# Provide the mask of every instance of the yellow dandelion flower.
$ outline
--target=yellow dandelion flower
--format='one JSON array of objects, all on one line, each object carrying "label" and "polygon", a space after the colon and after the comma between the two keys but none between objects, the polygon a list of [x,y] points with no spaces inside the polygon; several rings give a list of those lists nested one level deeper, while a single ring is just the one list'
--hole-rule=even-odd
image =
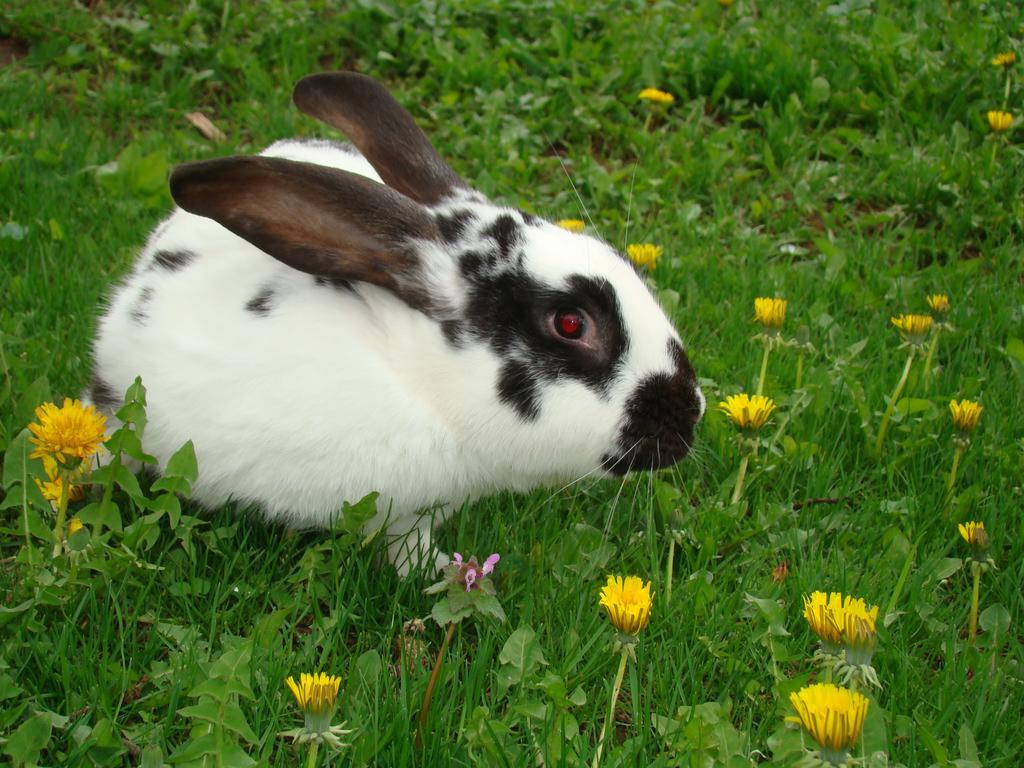
[{"label": "yellow dandelion flower", "polygon": [[821,757],[834,765],[843,765],[848,751],[859,742],[868,707],[868,699],[862,694],[828,683],[807,686],[790,695],[790,701],[796,710],[800,724],[821,747]]},{"label": "yellow dandelion flower", "polygon": [[646,584],[639,577],[633,576],[624,577],[608,575],[606,585],[601,589],[600,605],[605,608],[612,624],[623,635],[635,637],[648,625],[652,603],[651,584],[649,580]]},{"label": "yellow dandelion flower", "polygon": [[1007,131],[1011,126],[1014,120],[1012,113],[1001,110],[991,110],[987,112],[987,117],[991,130],[995,133],[1002,133]]},{"label": "yellow dandelion flower", "polygon": [[333,708],[340,686],[340,677],[321,673],[310,674],[302,672],[298,685],[291,675],[286,679],[286,683],[293,694],[300,709],[304,712],[318,714]]},{"label": "yellow dandelion flower", "polygon": [[931,328],[934,322],[933,318],[929,315],[911,314],[902,314],[891,318],[891,323],[895,326],[902,332],[910,336],[919,336],[928,332]]},{"label": "yellow dandelion flower", "polygon": [[585,230],[585,225],[584,221],[576,219],[562,219],[557,222],[557,226],[558,226],[571,232],[577,233],[581,233]]},{"label": "yellow dandelion flower", "polygon": [[960,401],[954,400],[950,400],[949,407],[954,425],[957,430],[964,433],[973,431],[979,422],[983,407],[980,403],[964,399]]},{"label": "yellow dandelion flower", "polygon": [[[45,499],[55,505],[59,504],[64,481],[58,476],[44,481],[38,478],[34,479],[40,491]],[[68,502],[76,502],[84,498],[84,491],[82,487],[77,485],[69,485],[68,496]]]},{"label": "yellow dandelion flower", "polygon": [[923,344],[934,323],[934,319],[931,315],[911,314],[902,314],[891,318],[891,322],[900,332],[905,342],[915,345]]},{"label": "yellow dandelion flower", "polygon": [[1015,52],[1011,51],[1001,52],[991,59],[991,64],[995,67],[1007,68],[1013,65],[1016,61],[1017,57]]},{"label": "yellow dandelion flower", "polygon": [[869,606],[863,598],[857,598],[837,592],[827,593],[816,591],[804,596],[804,615],[813,632],[823,641],[827,650],[836,651],[841,646],[857,648],[874,647],[878,606]]},{"label": "yellow dandelion flower", "polygon": [[971,521],[958,525],[959,533],[972,548],[987,548],[988,543],[988,539],[983,522]]},{"label": "yellow dandelion flower", "polygon": [[630,244],[627,248],[627,254],[630,260],[638,266],[653,269],[657,262],[663,251],[662,247],[651,243],[640,243],[638,244]]},{"label": "yellow dandelion flower", "polygon": [[655,88],[644,88],[638,95],[638,99],[644,101],[649,101],[654,103],[667,105],[673,103],[675,99],[672,94]]},{"label": "yellow dandelion flower", "polygon": [[340,677],[321,673],[310,674],[302,672],[298,684],[290,675],[285,682],[292,693],[300,710],[304,713],[306,730],[312,733],[323,733],[328,731],[340,685]]},{"label": "yellow dandelion flower", "polygon": [[[55,459],[48,454],[43,454],[42,458],[46,479],[35,478],[36,484],[45,499],[55,505],[59,505],[61,493],[64,483],[60,466]],[[82,472],[76,470],[70,474],[71,484],[68,490],[68,502],[76,502],[84,498],[84,490],[82,486],[74,484],[74,480],[82,476]]]},{"label": "yellow dandelion flower", "polygon": [[847,663],[857,666],[870,664],[877,642],[876,622],[879,610],[878,606],[868,606],[862,598],[853,598],[846,596],[843,607],[841,640]]},{"label": "yellow dandelion flower", "polygon": [[779,328],[784,324],[786,313],[787,303],[786,299],[776,298],[757,297],[754,302],[755,312],[755,320],[760,323],[766,328]]},{"label": "yellow dandelion flower", "polygon": [[726,9],[731,7],[734,3],[734,0],[717,0],[719,6]]},{"label": "yellow dandelion flower", "polygon": [[848,595],[843,599],[843,611],[842,622],[845,633],[853,634],[853,630],[848,628],[851,622],[859,621],[864,622],[867,630],[871,632],[875,632],[879,606],[869,606],[863,598],[855,598]]},{"label": "yellow dandelion flower", "polygon": [[30,456],[37,458],[48,455],[61,465],[70,461],[87,459],[98,451],[102,443],[109,439],[105,432],[106,426],[105,417],[91,405],[84,405],[78,400],[65,399],[61,408],[52,403],[46,403],[36,408],[35,413],[38,423],[28,424],[33,436],[29,441],[37,447]]},{"label": "yellow dandelion flower", "polygon": [[[851,663],[869,663],[877,642],[877,633],[875,620],[865,615],[858,615],[851,612],[844,615],[844,625],[842,638],[844,646],[847,652],[847,658],[851,658],[851,651],[856,651],[866,655],[866,661],[855,661]],[[877,615],[877,606],[874,611]]]},{"label": "yellow dandelion flower", "polygon": [[842,612],[842,594],[835,592],[827,594],[820,591],[815,591],[809,596],[805,595],[803,599],[804,607],[804,616],[813,632],[830,647],[838,647],[842,634],[842,628],[839,623]]},{"label": "yellow dandelion flower", "polygon": [[719,409],[728,415],[737,427],[743,430],[759,430],[767,421],[776,406],[772,399],[762,395],[755,395],[751,397],[744,393],[728,396],[725,401],[718,404]]},{"label": "yellow dandelion flower", "polygon": [[68,537],[72,536],[84,527],[84,525],[79,517],[75,516],[68,522],[67,531],[67,535]]},{"label": "yellow dandelion flower", "polygon": [[949,297],[945,294],[934,294],[926,297],[929,306],[933,314],[940,315],[944,315],[949,312],[950,306]]}]

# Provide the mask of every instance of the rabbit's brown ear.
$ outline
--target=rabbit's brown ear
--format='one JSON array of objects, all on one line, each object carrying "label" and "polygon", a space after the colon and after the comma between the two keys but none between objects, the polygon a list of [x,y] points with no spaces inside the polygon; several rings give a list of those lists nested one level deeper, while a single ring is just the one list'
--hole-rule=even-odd
[{"label": "rabbit's brown ear", "polygon": [[437,298],[430,295],[415,242],[440,239],[434,218],[424,207],[384,185],[360,175],[315,164],[262,156],[258,157],[232,157],[181,165],[171,173],[170,186],[173,199],[186,211],[212,219],[280,261],[303,272],[327,278],[366,282],[388,289],[412,307],[428,314],[437,307]]},{"label": "rabbit's brown ear", "polygon": [[384,87],[369,77],[352,72],[332,72],[308,76],[298,82],[293,92],[293,100],[300,110],[344,132],[371,164],[386,184],[419,203],[432,206],[456,190],[469,187],[438,154],[410,114],[390,94]]}]

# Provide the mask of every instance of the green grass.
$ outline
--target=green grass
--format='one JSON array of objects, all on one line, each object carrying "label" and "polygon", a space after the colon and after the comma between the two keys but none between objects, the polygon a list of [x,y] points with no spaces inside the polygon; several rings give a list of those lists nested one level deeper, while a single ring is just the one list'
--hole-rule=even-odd
[{"label": "green grass", "polygon": [[[761,358],[752,318],[754,296],[788,298],[787,336],[805,325],[812,344],[802,393],[792,394],[797,354],[789,348],[773,354],[766,391],[781,404],[740,506],[727,505],[739,459],[732,429],[720,413],[708,412],[693,458],[660,474],[480,501],[442,527],[440,549],[503,554],[496,581],[509,622],[463,621],[448,653],[421,750],[414,746],[415,718],[443,630],[427,621],[427,668],[394,661],[403,622],[431,613],[425,574],[404,581],[376,563],[377,544],[360,549],[328,534],[291,534],[230,510],[136,523],[158,495],[143,478],[142,495],[113,494],[128,534],[102,533],[78,563],[51,561],[42,523],[25,539],[18,472],[8,451],[0,547],[0,753],[49,765],[159,765],[203,734],[203,722],[178,711],[201,702],[192,689],[209,678],[252,729],[226,736],[261,763],[299,766],[305,753],[275,735],[299,723],[282,678],[320,668],[343,676],[339,715],[355,728],[346,760],[356,765],[589,764],[606,712],[617,657],[596,597],[606,572],[638,573],[654,581],[656,607],[628,672],[603,765],[739,765],[793,762],[778,734],[790,691],[817,673],[800,597],[815,589],[850,591],[886,608],[910,552],[913,560],[891,621],[881,628],[869,741],[899,764],[1016,766],[1024,749],[1021,633],[1024,322],[1021,257],[1024,179],[1018,127],[994,150],[984,111],[1003,105],[1004,74],[988,63],[996,52],[1020,49],[1024,12],[1009,2],[768,2],[740,0],[725,14],[713,0],[678,3],[356,3],[344,11],[322,2],[81,4],[19,0],[0,9],[0,37],[18,40],[29,54],[0,68],[0,449],[11,446],[41,400],[79,393],[90,377],[89,343],[102,299],[170,205],[165,176],[177,162],[258,150],[279,137],[327,133],[288,103],[297,78],[326,68],[353,67],[386,82],[462,175],[491,197],[555,218],[583,218],[570,176],[601,234],[616,245],[647,240],[666,247],[652,277],[673,311],[710,401],[753,387]],[[906,392],[915,410],[894,420],[882,458],[869,444],[905,359],[889,315],[924,310],[926,293],[948,292],[954,329],[939,341],[937,379],[928,392],[916,366]],[[997,566],[981,579],[982,630],[974,648],[966,640],[970,578],[956,521],[984,520]],[[951,397],[981,399],[986,413],[963,462],[952,512],[943,516],[945,481],[954,448],[946,403]],[[529,625],[547,661],[505,692],[499,654],[514,629]],[[652,84],[677,96],[644,131],[647,108],[635,95]],[[204,111],[228,136],[215,146],[184,121],[193,110]],[[708,703],[680,736],[662,737],[680,707]],[[679,536],[671,601],[665,580],[669,517]],[[1021,113],[1018,63],[1008,109]],[[548,673],[560,676],[573,700],[559,699]]]}]

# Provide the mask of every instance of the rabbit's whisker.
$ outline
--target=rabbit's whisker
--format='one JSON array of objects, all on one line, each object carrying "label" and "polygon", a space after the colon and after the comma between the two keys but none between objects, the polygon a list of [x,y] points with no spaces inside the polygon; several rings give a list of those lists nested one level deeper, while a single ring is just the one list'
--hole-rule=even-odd
[{"label": "rabbit's whisker", "polygon": [[541,134],[543,138],[557,158],[562,169],[579,204],[581,210],[584,217],[602,240],[603,236],[593,220],[577,188],[561,155],[553,143],[547,139],[546,135]]},{"label": "rabbit's whisker", "polygon": [[[635,456],[631,458],[626,471],[622,476],[619,487],[611,503],[609,509],[613,510],[617,507],[634,462]],[[602,538],[606,541],[609,537],[611,526],[611,515],[608,515],[606,519]],[[620,460],[627,455],[641,442],[642,438],[638,438],[631,446],[621,453],[617,460]]]},{"label": "rabbit's whisker", "polygon": [[567,483],[553,492],[547,501],[554,499],[559,494],[579,483],[588,477],[606,468],[606,465],[613,464],[619,460],[640,442],[638,439],[631,447],[618,456],[610,455],[591,469]]}]

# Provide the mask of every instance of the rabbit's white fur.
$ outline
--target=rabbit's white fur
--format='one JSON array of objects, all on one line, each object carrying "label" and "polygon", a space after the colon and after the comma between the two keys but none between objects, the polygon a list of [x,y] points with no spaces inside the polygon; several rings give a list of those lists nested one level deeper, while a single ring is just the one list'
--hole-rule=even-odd
[{"label": "rabbit's white fur", "polygon": [[[232,500],[261,507],[269,517],[297,527],[328,525],[342,503],[379,490],[379,519],[393,536],[413,531],[414,561],[429,544],[429,519],[418,515],[432,508],[448,509],[498,489],[525,489],[576,478],[602,468],[622,429],[626,407],[641,381],[676,369],[669,343],[680,338],[631,266],[603,242],[543,222],[521,227],[525,273],[544,286],[560,287],[573,275],[592,276],[613,285],[629,340],[616,373],[602,393],[571,376],[541,384],[538,417],[529,421],[499,399],[496,386],[507,358],[485,343],[452,344],[435,317],[413,309],[387,289],[359,281],[341,288],[285,265],[211,219],[178,209],[152,234],[132,273],[113,294],[95,341],[96,376],[107,389],[119,394],[139,375],[147,389],[148,413],[145,447],[163,465],[186,440],[193,440],[200,470],[193,498],[211,508]],[[469,232],[455,245],[443,242],[416,242],[432,295],[444,297],[443,317],[461,318],[468,295],[458,268],[459,253],[489,245],[485,231],[501,215],[523,223],[521,212],[493,205],[473,191],[458,190],[432,209],[433,214],[471,210]],[[351,146],[321,141],[281,141],[262,154],[337,168],[381,181],[371,164]],[[155,260],[158,254],[182,254],[184,265],[167,269]],[[268,290],[273,291],[263,314],[253,314],[251,303]],[[693,391],[702,414],[705,402],[694,382]]]}]

